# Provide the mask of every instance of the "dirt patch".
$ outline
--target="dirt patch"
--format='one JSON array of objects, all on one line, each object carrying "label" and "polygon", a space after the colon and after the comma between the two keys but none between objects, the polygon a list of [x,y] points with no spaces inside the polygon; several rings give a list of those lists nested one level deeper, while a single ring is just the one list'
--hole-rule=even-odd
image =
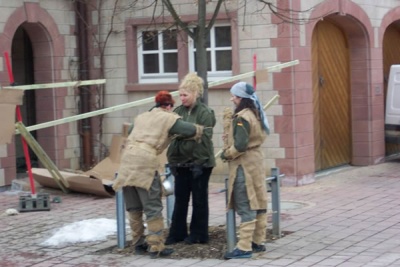
[{"label": "dirt patch", "polygon": [[[219,226],[215,227],[209,227],[209,244],[196,244],[188,245],[183,242],[168,246],[169,247],[174,249],[174,253],[167,257],[169,258],[176,259],[189,259],[193,258],[210,259],[224,259],[224,255],[226,251],[227,247],[226,240],[226,233],[225,226]],[[111,247],[101,250],[97,251],[96,254],[111,254],[130,255],[135,254],[134,248],[128,241],[127,247],[123,249],[120,249],[116,246]],[[268,230],[266,235],[267,245],[277,239],[272,236],[271,230]],[[282,237],[291,233],[292,232],[282,232]],[[165,231],[163,235],[167,236],[167,231]]]}]

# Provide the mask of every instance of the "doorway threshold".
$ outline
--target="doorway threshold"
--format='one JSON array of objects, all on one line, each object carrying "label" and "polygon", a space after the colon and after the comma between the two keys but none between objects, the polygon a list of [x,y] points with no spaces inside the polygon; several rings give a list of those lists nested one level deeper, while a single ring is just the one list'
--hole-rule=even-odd
[{"label": "doorway threshold", "polygon": [[328,176],[332,174],[340,172],[350,170],[348,169],[353,168],[355,167],[348,164],[343,164],[345,165],[342,165],[326,169],[318,171],[315,174],[315,178],[317,179],[322,178],[326,176]]}]

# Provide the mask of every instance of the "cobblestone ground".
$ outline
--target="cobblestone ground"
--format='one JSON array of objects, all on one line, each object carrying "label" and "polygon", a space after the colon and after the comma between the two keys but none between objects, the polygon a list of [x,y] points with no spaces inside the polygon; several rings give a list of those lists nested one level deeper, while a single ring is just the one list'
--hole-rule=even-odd
[{"label": "cobblestone ground", "polygon": [[[99,255],[98,251],[115,246],[117,242],[117,236],[109,236],[106,241],[81,243],[59,247],[44,247],[39,244],[51,236],[54,231],[66,224],[87,219],[102,218],[116,219],[116,206],[114,198],[105,198],[75,193],[65,194],[57,190],[38,188],[39,192],[49,193],[51,200],[58,196],[62,203],[51,203],[51,211],[24,212],[14,216],[6,216],[5,211],[10,208],[18,208],[20,192],[0,192],[0,266],[34,266],[38,267],[53,266],[63,267],[68,266],[94,267],[101,266],[232,266],[400,266],[400,163],[397,159],[392,161],[368,167],[347,167],[338,171],[326,172],[318,176],[315,183],[299,187],[281,187],[282,214],[281,219],[282,230],[293,232],[266,245],[268,250],[264,253],[253,254],[252,259],[232,260],[192,258],[188,259],[151,259],[146,255],[120,254],[107,253]],[[225,195],[222,191],[224,184],[212,183],[210,187],[210,226],[225,225]],[[296,204],[297,209],[283,204]]]}]

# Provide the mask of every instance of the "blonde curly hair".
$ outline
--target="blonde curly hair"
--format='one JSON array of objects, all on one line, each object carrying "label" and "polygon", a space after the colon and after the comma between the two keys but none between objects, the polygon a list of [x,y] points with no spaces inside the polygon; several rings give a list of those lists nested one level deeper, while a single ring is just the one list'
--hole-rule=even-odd
[{"label": "blonde curly hair", "polygon": [[202,78],[200,77],[195,73],[188,73],[183,79],[179,87],[179,90],[185,90],[192,93],[197,94],[198,98],[199,97],[203,96],[204,89],[203,84],[204,86],[204,82]]}]

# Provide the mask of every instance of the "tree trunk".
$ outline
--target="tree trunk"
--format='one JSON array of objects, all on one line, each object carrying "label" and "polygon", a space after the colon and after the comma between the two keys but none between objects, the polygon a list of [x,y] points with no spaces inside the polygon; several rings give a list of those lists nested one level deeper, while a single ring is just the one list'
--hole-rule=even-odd
[{"label": "tree trunk", "polygon": [[196,62],[197,72],[199,76],[203,78],[204,82],[204,87],[203,102],[208,105],[208,91],[207,70],[208,70],[207,66],[208,60],[206,48],[207,33],[206,28],[206,0],[198,0],[198,20],[197,35],[195,40],[196,46]]}]

